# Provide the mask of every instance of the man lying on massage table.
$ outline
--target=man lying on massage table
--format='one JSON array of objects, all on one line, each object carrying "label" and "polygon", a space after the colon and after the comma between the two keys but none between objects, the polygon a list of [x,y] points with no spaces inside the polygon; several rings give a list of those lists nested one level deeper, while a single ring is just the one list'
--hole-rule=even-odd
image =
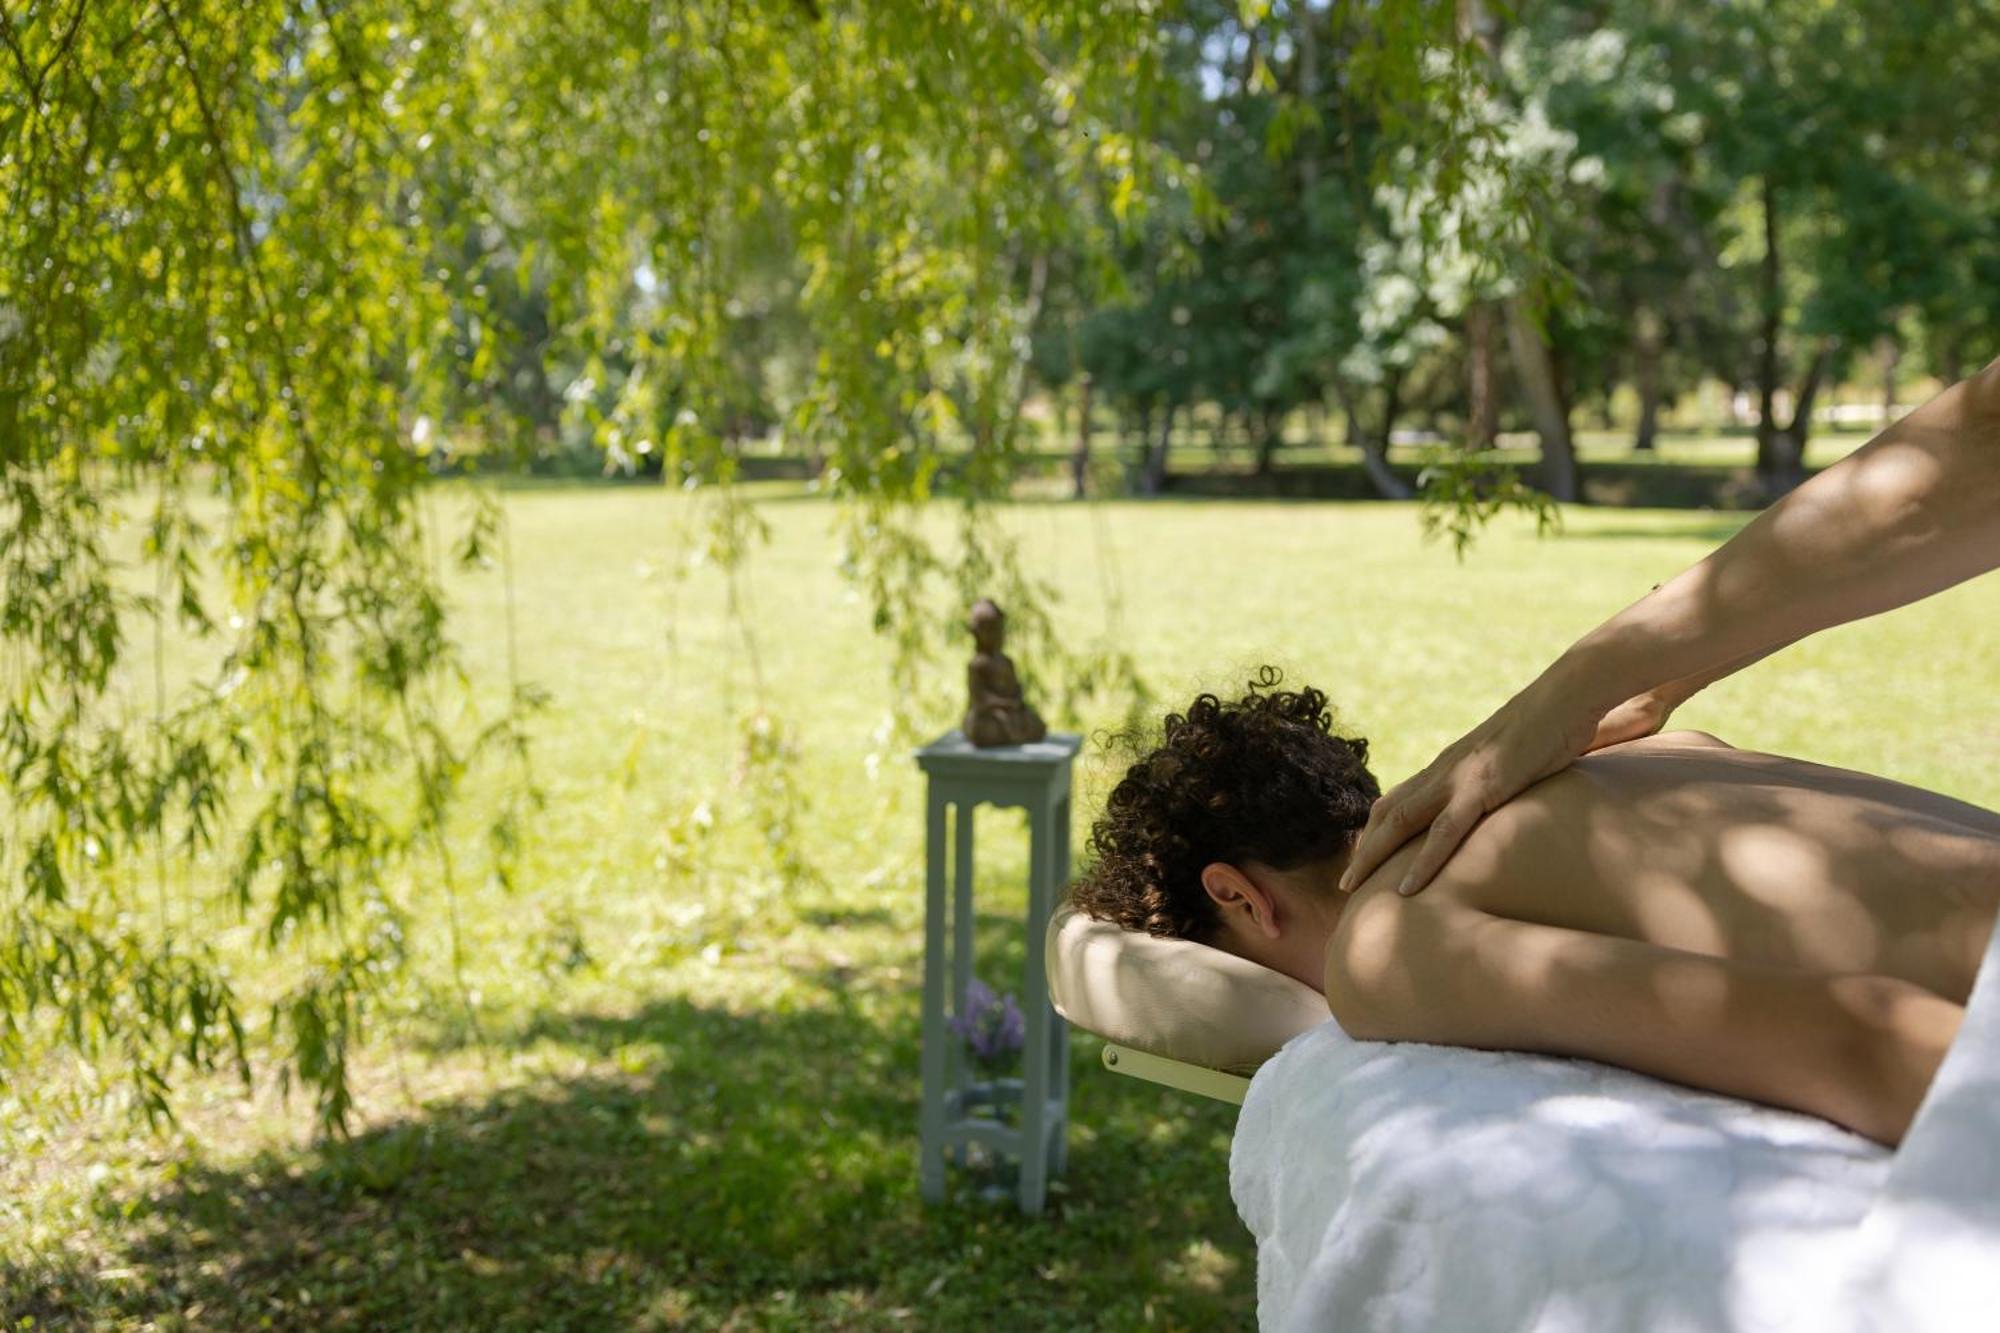
[{"label": "man lying on massage table", "polygon": [[1955,1034],[2000,905],[2000,814],[1878,777],[1733,747],[1705,733],[1677,730],[1588,754],[1486,816],[1422,897],[1404,899],[1394,889],[1419,844],[1413,841],[1346,894],[1337,881],[1379,788],[1366,766],[1367,742],[1335,735],[1324,694],[1283,690],[1268,667],[1240,701],[1201,695],[1121,777],[1090,837],[1096,863],[1070,893],[1080,910],[1129,928],[1211,944],[1287,974],[1323,992],[1340,1027],[1354,1039],[1421,1042],[1585,1057],[1705,1089],[1818,1115],[1892,1147],[1899,1143]]}]

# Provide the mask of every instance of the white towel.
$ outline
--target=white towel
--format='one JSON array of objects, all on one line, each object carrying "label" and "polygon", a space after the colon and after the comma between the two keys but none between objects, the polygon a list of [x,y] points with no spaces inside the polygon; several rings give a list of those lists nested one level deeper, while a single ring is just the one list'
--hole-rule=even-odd
[{"label": "white towel", "polygon": [[1967,1016],[1895,1157],[1882,1190],[1859,1228],[1858,1252],[1848,1284],[1845,1308],[1854,1312],[1852,1327],[1865,1333],[1989,1333],[2000,1328],[2000,960],[2000,931],[1990,941],[1968,1005]]},{"label": "white towel", "polygon": [[1253,1079],[1232,1146],[1231,1185],[1239,1212],[1257,1239],[1260,1325],[1273,1330],[1795,1330],[1799,1333],[1966,1333],[2000,1329],[2000,966],[1997,934],[1979,974],[1965,1024],[1897,1154],[1823,1120],[1712,1095],[1592,1062],[1411,1044],[1354,1043],[1331,1021],[1290,1041]]}]

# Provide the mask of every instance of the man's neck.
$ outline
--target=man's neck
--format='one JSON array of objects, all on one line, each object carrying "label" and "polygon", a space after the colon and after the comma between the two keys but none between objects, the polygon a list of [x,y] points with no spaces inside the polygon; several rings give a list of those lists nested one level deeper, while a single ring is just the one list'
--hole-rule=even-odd
[{"label": "man's neck", "polygon": [[1295,928],[1286,932],[1268,965],[1323,993],[1326,953],[1349,895],[1336,893],[1330,899],[1312,909],[1313,914],[1298,921]]}]

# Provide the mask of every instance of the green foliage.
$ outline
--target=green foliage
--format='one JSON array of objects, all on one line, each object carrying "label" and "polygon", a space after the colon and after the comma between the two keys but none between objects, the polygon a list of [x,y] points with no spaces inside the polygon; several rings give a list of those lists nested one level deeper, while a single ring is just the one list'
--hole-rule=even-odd
[{"label": "green foliage", "polygon": [[[602,459],[699,494],[685,537],[746,623],[744,574],[769,530],[741,484],[768,445],[811,459],[817,492],[838,499],[839,562],[887,649],[890,745],[956,710],[934,664],[958,656],[964,607],[983,594],[1007,607],[1029,683],[1059,723],[1148,698],[1109,591],[1100,632],[1057,635],[1058,579],[1030,573],[1032,544],[994,515],[1035,451],[1023,404],[1084,367],[1123,414],[1210,402],[1251,427],[1267,465],[1292,408],[1381,400],[1378,465],[1399,405],[1459,411],[1457,322],[1475,305],[1530,291],[1569,398],[1606,390],[1637,350],[1622,307],[1660,308],[1677,369],[1734,372],[1768,316],[1796,343],[1843,346],[1916,327],[1937,360],[1966,356],[1991,319],[1996,261],[1991,174],[1958,170],[1994,139],[1966,117],[2000,65],[1985,7],[1937,21],[1875,0],[1846,8],[1777,0],[1661,19],[1640,4],[1506,8],[1417,0],[1367,6],[1278,0],[696,3],[249,0],[227,6],[39,1],[0,12],[0,809],[0,1060],[20,1065],[54,1042],[130,1070],[137,1103],[158,1116],[176,1075],[277,1053],[332,1127],[345,1115],[349,1054],[427,927],[442,919],[461,1005],[476,1022],[459,901],[490,877],[511,885],[540,805],[526,743],[540,695],[523,677],[512,624],[502,690],[462,667],[440,581],[453,556],[514,588],[506,522],[491,503],[447,533],[424,502],[433,475]],[[813,884],[794,738],[746,632],[740,789],[784,883]],[[1452,459],[1430,468],[1426,511],[1461,549],[1497,507],[1547,508],[1507,473]],[[295,968],[286,986],[249,996],[192,923],[217,904]],[[1759,286],[1757,183],[1776,185],[1787,272]],[[468,784],[504,773],[507,794],[472,837],[456,821]]]},{"label": "green foliage", "polygon": [[745,718],[735,782],[744,790],[752,818],[786,891],[795,891],[823,884],[823,879],[804,852],[800,824],[808,815],[808,803],[796,780],[796,748],[776,719],[759,710]]},{"label": "green foliage", "polygon": [[[193,14],[177,6],[49,5],[0,20],[9,66],[0,183],[8,198],[0,276],[0,566],[6,710],[0,729],[8,834],[0,855],[7,950],[0,958],[0,1058],[23,1060],[52,1034],[83,1056],[120,1056],[149,1115],[166,1114],[173,1071],[230,1062],[247,1073],[246,1031],[282,1052],[328,1126],[343,1122],[346,1065],[370,996],[396,967],[401,921],[430,904],[391,898],[385,870],[423,840],[444,848],[443,822],[471,754],[452,736],[438,691],[459,687],[418,495],[425,468],[407,441],[412,418],[475,350],[452,325],[459,280],[434,259],[467,225],[421,188],[441,170],[432,143],[466,131],[451,103],[458,24],[446,5],[349,6],[327,14],[262,3]],[[230,976],[188,923],[217,891],[299,962],[298,979],[254,1029]],[[119,527],[143,523],[136,580],[112,546]],[[484,736],[519,752],[518,702]],[[151,691],[131,679],[150,647]],[[220,879],[179,869],[222,864]]]},{"label": "green foliage", "polygon": [[[1459,6],[1422,4],[1376,8],[1288,4],[1186,6],[1164,60],[1180,86],[1165,131],[1183,158],[1199,163],[1220,204],[1212,220],[1190,207],[1166,207],[1122,249],[1124,300],[1082,316],[1073,335],[1077,359],[1122,415],[1138,420],[1142,456],[1155,422],[1187,404],[1213,404],[1226,426],[1240,420],[1262,474],[1272,470],[1287,416],[1304,407],[1316,430],[1330,399],[1348,413],[1349,443],[1383,456],[1410,388],[1428,371],[1427,407],[1454,400],[1435,383],[1451,367],[1450,328],[1472,305],[1527,287],[1546,295],[1557,277],[1545,219],[1575,139],[1551,126],[1538,93],[1505,84],[1478,43],[1461,31]],[[1404,494],[1401,480],[1381,465],[1371,474],[1386,494]],[[1157,449],[1142,467],[1149,491],[1161,482]],[[1482,502],[1512,503],[1522,491],[1491,490]],[[1459,523],[1469,533],[1480,521],[1469,509]]]},{"label": "green foliage", "polygon": [[[131,1060],[149,1109],[177,1066],[243,1060],[244,1000],[181,922],[218,890],[300,971],[255,1037],[285,1057],[331,1127],[344,1120],[348,1052],[397,957],[356,909],[377,900],[400,922],[448,918],[455,971],[463,855],[448,825],[462,785],[482,755],[514,766],[520,796],[493,818],[484,853],[504,882],[535,803],[521,728],[536,698],[516,674],[496,719],[469,723],[437,581],[438,534],[418,497],[434,467],[526,458],[580,434],[613,461],[715,491],[702,547],[733,581],[760,528],[733,488],[743,439],[763,421],[811,438],[826,490],[846,500],[846,559],[892,645],[900,728],[911,728],[918,670],[976,592],[1008,599],[1032,657],[1070,681],[1133,684],[1116,651],[1035,652],[1039,599],[980,512],[1011,480],[1027,376],[1019,350],[1046,296],[1046,254],[1066,242],[1086,251],[1146,217],[1157,194],[1203,189],[1147,129],[1160,85],[1157,24],[1145,10],[1043,0],[994,5],[454,4],[447,0],[368,0],[336,6],[265,0],[195,14],[180,6],[44,4],[0,17],[7,94],[0,117],[0,417],[6,808],[0,875],[11,948],[0,981],[6,1058],[27,1059],[45,1019],[86,1054],[110,1043]],[[751,735],[748,784],[788,876],[801,876],[780,741]],[[104,537],[133,508],[151,508],[139,565],[139,592]],[[121,672],[149,623],[155,687],[149,716],[134,706]],[[937,495],[960,500],[966,520],[943,547],[913,516]],[[418,852],[434,858],[433,888],[406,896],[390,884]],[[506,540],[488,515],[455,544],[480,563]],[[149,868],[161,911],[137,923],[134,893]]]},{"label": "green foliage", "polygon": [[1460,449],[1427,449],[1424,466],[1418,477],[1421,525],[1426,538],[1450,537],[1455,558],[1462,562],[1478,532],[1504,511],[1513,509],[1533,517],[1537,537],[1562,531],[1562,511],[1546,493],[1523,484],[1519,467]]},{"label": "green foliage", "polygon": [[[1507,61],[1513,77],[1547,89],[1551,112],[1603,166],[1596,180],[1556,214],[1565,220],[1552,244],[1588,298],[1555,312],[1554,332],[1568,363],[1589,379],[1616,375],[1632,347],[1635,307],[1663,316],[1682,382],[1704,372],[1738,385],[1774,375],[1786,387],[1820,348],[1844,358],[1897,331],[1909,311],[1924,310],[1949,345],[1962,346],[1962,313],[1989,300],[1992,289],[1973,278],[1991,252],[1992,179],[1969,164],[1991,156],[1992,127],[1963,113],[1972,90],[2000,71],[1990,6],[1975,6],[1940,22],[1905,7],[1769,1],[1662,13],[1656,5],[1558,6],[1536,10],[1509,39]],[[1767,314],[1778,342],[1768,367],[1760,364]]]}]

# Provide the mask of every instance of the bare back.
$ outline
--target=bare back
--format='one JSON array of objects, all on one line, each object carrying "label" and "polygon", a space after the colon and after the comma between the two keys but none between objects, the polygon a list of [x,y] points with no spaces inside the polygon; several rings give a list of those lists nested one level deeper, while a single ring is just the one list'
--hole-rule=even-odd
[{"label": "bare back", "polygon": [[[1701,733],[1675,732],[1598,751],[1529,789],[1480,823],[1426,894],[1442,894],[1494,915],[1743,960],[1837,973],[1870,972],[1893,976],[1963,1005],[2000,910],[2000,814],[1879,777],[1731,747]],[[1416,848],[1411,843],[1357,892],[1393,881]]]}]

